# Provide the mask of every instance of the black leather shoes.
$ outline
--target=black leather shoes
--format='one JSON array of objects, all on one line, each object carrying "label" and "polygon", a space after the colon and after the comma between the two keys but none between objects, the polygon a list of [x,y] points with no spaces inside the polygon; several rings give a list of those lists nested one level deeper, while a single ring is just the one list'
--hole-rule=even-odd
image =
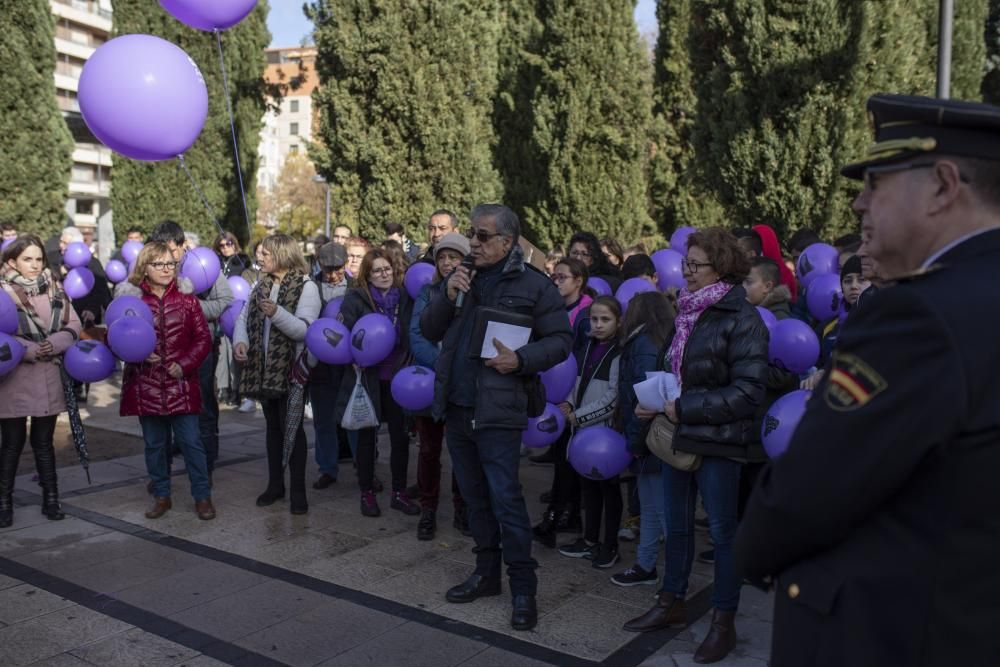
[{"label": "black leather shoes", "polygon": [[536,597],[532,595],[515,595],[512,599],[512,608],[511,625],[514,630],[525,631],[530,630],[536,626],[537,622],[537,614]]},{"label": "black leather shoes", "polygon": [[259,507],[263,507],[272,505],[285,497],[285,491],[284,487],[276,488],[269,486],[256,500],[256,505]]},{"label": "black leather shoes", "polygon": [[453,603],[466,603],[471,602],[481,597],[494,596],[501,594],[501,583],[499,578],[486,578],[480,575],[473,574],[463,583],[449,589],[446,594],[446,601]]}]

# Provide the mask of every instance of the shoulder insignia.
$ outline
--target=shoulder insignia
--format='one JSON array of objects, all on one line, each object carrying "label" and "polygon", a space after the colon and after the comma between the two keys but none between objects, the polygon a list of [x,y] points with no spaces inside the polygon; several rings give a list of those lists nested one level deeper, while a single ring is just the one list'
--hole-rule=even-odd
[{"label": "shoulder insignia", "polygon": [[855,410],[862,407],[888,387],[887,381],[868,364],[855,355],[837,352],[833,356],[830,375],[825,390],[825,401],[831,409],[843,412]]},{"label": "shoulder insignia", "polygon": [[927,267],[923,268],[891,278],[886,282],[895,283],[905,283],[912,282],[918,279],[931,274],[936,273],[944,269],[945,265],[939,263],[935,263]]}]

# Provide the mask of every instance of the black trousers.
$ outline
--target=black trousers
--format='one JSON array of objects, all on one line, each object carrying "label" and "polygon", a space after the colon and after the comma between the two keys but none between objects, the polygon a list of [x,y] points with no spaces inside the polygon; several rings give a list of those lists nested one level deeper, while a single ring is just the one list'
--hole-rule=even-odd
[{"label": "black trousers", "polygon": [[[584,523],[584,538],[591,542],[601,542],[606,546],[618,548],[618,532],[621,526],[623,504],[619,478],[616,476],[607,480],[593,480],[581,477],[581,487],[585,512]],[[604,527],[604,540],[600,540],[600,531],[603,516]]]},{"label": "black trousers", "polygon": [[[269,476],[268,489],[284,489],[284,475],[282,463],[285,426],[287,418],[287,395],[279,398],[263,400],[261,402],[266,424],[266,447]],[[305,474],[307,454],[307,444],[304,430],[300,422],[289,460],[290,497],[305,497]]]},{"label": "black trousers", "polygon": [[567,427],[561,436],[552,446],[552,453],[554,460],[553,482],[551,489],[552,500],[550,507],[558,513],[567,510],[574,514],[578,513],[581,505],[581,477],[568,461],[567,456],[567,449],[571,434],[571,429]]},{"label": "black trousers", "polygon": [[[409,439],[405,425],[405,418],[403,410],[391,396],[390,381],[379,381],[380,401],[380,420],[388,425],[391,446],[390,463],[392,491],[402,491],[407,485]],[[373,491],[375,457],[378,434],[378,428],[370,428],[358,430],[357,463],[359,485],[362,491]]]},{"label": "black trousers", "polygon": [[[25,445],[29,438],[27,417],[0,419],[0,494],[6,495],[12,492],[20,457]],[[30,434],[30,442],[34,455],[39,478],[39,484],[44,489],[51,487],[54,491],[56,483],[55,458],[53,440],[57,415],[42,417],[31,417]]]}]

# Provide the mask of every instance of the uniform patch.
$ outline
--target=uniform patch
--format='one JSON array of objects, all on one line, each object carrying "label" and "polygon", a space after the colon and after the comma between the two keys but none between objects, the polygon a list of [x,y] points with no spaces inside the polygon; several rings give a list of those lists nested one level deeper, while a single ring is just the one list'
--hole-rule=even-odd
[{"label": "uniform patch", "polygon": [[888,387],[887,381],[869,365],[857,356],[851,354],[835,353],[832,360],[832,367],[825,391],[825,400],[828,406],[837,411],[851,411],[862,407]]}]

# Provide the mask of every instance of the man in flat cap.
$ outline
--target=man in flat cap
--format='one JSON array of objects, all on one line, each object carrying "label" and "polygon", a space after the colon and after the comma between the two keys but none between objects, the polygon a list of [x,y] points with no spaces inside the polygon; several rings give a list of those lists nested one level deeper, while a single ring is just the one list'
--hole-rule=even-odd
[{"label": "man in flat cap", "polygon": [[843,168],[844,175],[864,182],[853,206],[860,215],[867,246],[889,281],[843,329],[828,374],[814,392],[787,452],[762,471],[738,533],[735,554],[747,577],[776,583],[772,665],[1000,665],[1000,432],[1000,281],[1000,108],[982,104],[878,94],[867,102],[875,123],[876,141],[863,161]]}]

